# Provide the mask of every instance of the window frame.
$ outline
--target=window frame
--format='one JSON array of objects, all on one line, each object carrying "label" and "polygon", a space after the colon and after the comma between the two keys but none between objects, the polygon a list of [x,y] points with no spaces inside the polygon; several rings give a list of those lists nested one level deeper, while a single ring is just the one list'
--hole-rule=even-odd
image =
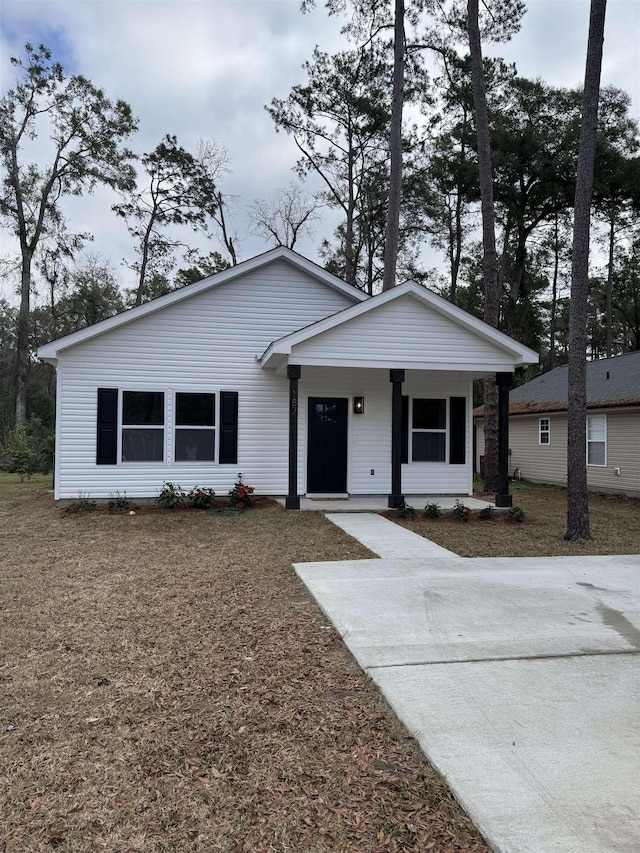
[{"label": "window frame", "polygon": [[[539,446],[549,446],[551,443],[551,428],[550,417],[539,417]],[[547,435],[547,440],[543,442],[543,435]],[[546,430],[543,426],[543,422],[547,423]]]},{"label": "window frame", "polygon": [[[201,466],[219,465],[219,442],[220,396],[219,389],[214,391],[209,388],[205,389],[172,389],[172,410],[173,414],[171,426],[171,437],[172,445],[171,450],[172,464],[176,465]],[[214,426],[177,425],[177,394],[207,394],[214,397]],[[194,429],[214,432],[214,458],[210,460],[176,460],[176,432],[180,429]]]},{"label": "window frame", "polygon": [[[133,465],[167,465],[167,460],[168,395],[166,389],[151,389],[147,386],[143,387],[128,386],[118,388],[118,445],[117,464],[126,466]],[[124,393],[161,393],[163,397],[163,425],[146,425],[124,424]],[[163,435],[162,442],[162,451],[163,455],[161,460],[123,460],[123,431],[127,429],[150,429],[161,430]]]},{"label": "window frame", "polygon": [[[606,468],[608,459],[608,440],[607,417],[605,412],[600,414],[586,415],[585,435],[586,453],[586,463],[587,467],[591,467]],[[599,439],[590,441],[589,436],[589,421],[595,419],[602,419],[604,426],[604,440]],[[604,444],[604,463],[599,463],[589,462],[589,452],[590,444]]]},{"label": "window frame", "polygon": [[[435,464],[444,465],[448,464],[449,455],[450,433],[450,397],[434,396],[415,396],[411,395],[408,415],[409,439],[409,445],[408,452],[409,464],[424,464],[433,465]],[[445,427],[437,429],[413,428],[414,400],[433,400],[444,401],[445,405]],[[413,440],[414,432],[436,434],[445,434],[444,460],[414,460],[413,455]]]}]

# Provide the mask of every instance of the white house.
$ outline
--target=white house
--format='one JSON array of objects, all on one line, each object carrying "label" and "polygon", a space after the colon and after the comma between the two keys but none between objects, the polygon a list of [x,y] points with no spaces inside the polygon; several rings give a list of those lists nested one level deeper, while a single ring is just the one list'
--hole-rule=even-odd
[{"label": "white house", "polygon": [[505,389],[516,366],[538,362],[537,354],[423,287],[410,282],[371,298],[290,250],[280,248],[41,347],[37,355],[57,367],[55,499],[75,498],[80,491],[102,499],[118,489],[133,498],[154,497],[167,480],[185,487],[208,486],[225,495],[241,471],[245,482],[264,495],[286,495],[289,508],[299,507],[299,495],[389,495],[392,506],[412,494],[472,494],[472,380],[496,373]]}]

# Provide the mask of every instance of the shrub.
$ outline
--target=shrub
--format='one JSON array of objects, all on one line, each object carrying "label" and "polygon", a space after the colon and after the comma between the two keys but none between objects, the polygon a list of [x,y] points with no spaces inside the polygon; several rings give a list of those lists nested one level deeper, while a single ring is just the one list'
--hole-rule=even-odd
[{"label": "shrub", "polygon": [[511,522],[520,522],[524,521],[525,517],[525,513],[520,507],[516,506],[511,506],[507,511],[507,520]]},{"label": "shrub", "polygon": [[466,507],[464,503],[456,499],[452,512],[453,516],[458,520],[462,522],[468,522],[471,513],[470,509]]},{"label": "shrub", "polygon": [[92,512],[96,510],[97,506],[96,502],[90,499],[88,493],[86,494],[79,492],[78,495],[78,499],[67,506],[65,512],[72,514],[75,514],[85,512]]},{"label": "shrub", "polygon": [[441,516],[441,509],[438,503],[434,502],[430,502],[425,505],[424,513],[425,517],[429,519],[439,519]]},{"label": "shrub", "polygon": [[492,520],[495,514],[495,510],[493,506],[489,505],[481,509],[478,514],[480,519],[485,520]]},{"label": "shrub", "polygon": [[411,517],[415,514],[414,508],[405,502],[404,502],[395,509],[395,513],[396,517],[402,518],[406,518]]},{"label": "shrub", "polygon": [[54,447],[54,435],[43,424],[39,418],[31,417],[24,426],[15,428],[10,435],[7,445],[9,461],[9,471],[18,474],[22,480],[30,478],[34,472],[47,473],[52,469]]},{"label": "shrub", "polygon": [[188,506],[185,493],[180,486],[167,481],[163,483],[163,486],[156,498],[156,502],[159,507],[173,510],[183,506]]},{"label": "shrub", "polygon": [[212,507],[215,494],[214,489],[195,487],[186,495],[186,501],[189,507],[199,509],[208,509]]},{"label": "shrub", "polygon": [[131,506],[131,500],[127,498],[126,493],[117,491],[109,494],[108,507],[108,512],[121,512],[128,511]]},{"label": "shrub", "polygon": [[229,506],[244,509],[250,508],[253,504],[253,500],[254,488],[243,484],[239,479],[229,493]]}]

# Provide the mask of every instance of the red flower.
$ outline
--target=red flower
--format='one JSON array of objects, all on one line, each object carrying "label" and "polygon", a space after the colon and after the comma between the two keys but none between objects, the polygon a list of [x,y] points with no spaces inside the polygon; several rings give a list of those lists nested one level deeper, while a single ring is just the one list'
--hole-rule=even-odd
[{"label": "red flower", "polygon": [[244,504],[241,502],[240,502],[237,504],[238,508],[244,508]]},{"label": "red flower", "polygon": [[248,486],[247,491],[249,494],[253,494],[254,493],[254,489],[253,487],[249,487]]},{"label": "red flower", "polygon": [[246,494],[247,493],[243,490],[240,490],[238,493],[238,497],[240,498],[244,498]]}]

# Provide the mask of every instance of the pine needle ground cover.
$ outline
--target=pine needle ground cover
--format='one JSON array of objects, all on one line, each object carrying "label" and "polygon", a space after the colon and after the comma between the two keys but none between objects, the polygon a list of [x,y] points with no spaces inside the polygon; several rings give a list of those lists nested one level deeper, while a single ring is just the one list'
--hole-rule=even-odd
[{"label": "pine needle ground cover", "polygon": [[163,851],[232,851],[314,853],[404,851],[487,851],[478,833],[365,675],[361,673],[290,567],[293,561],[355,559],[372,555],[317,513],[287,512],[274,504],[233,517],[202,513],[64,515],[44,493],[0,504],[1,571],[0,590],[0,849],[3,853],[105,851],[152,853]]},{"label": "pine needle ground cover", "polygon": [[[498,513],[490,520],[480,519],[477,511],[471,512],[468,523],[461,523],[450,515],[444,515],[438,520],[424,518],[423,506],[416,506],[414,516],[407,518],[397,518],[387,512],[387,517],[463,557],[573,556],[580,555],[640,554],[640,499],[621,496],[590,493],[589,502],[592,540],[584,543],[565,542],[563,538],[566,528],[566,488],[528,483],[515,483],[512,493],[514,505],[521,507],[525,514],[524,522],[509,522],[504,515]],[[476,497],[493,500],[493,496],[477,493]]]}]

